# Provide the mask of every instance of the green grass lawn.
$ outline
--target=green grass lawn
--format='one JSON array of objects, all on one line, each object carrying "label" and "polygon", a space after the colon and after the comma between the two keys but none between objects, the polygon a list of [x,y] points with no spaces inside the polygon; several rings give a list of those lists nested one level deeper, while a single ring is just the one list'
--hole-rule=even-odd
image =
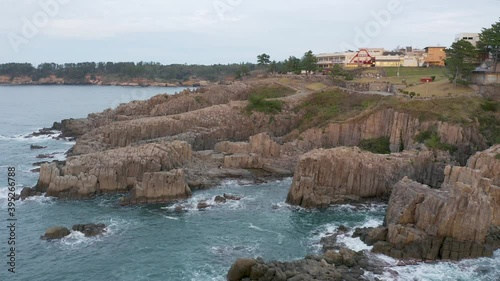
[{"label": "green grass lawn", "polygon": [[[367,78],[355,79],[355,82],[361,83],[380,82],[389,82],[395,84],[402,84],[403,80],[409,85],[413,84],[414,85],[421,84],[420,79],[424,77],[430,77],[435,76],[435,81],[447,80],[447,78],[445,75],[445,68],[441,68],[437,67],[433,68],[403,67],[399,68],[400,75],[397,77],[398,67],[387,67],[383,69],[387,72],[387,77],[373,78]],[[373,73],[377,72],[377,69],[369,69],[364,71]]]},{"label": "green grass lawn", "polygon": [[435,76],[435,81],[443,80],[447,78],[445,74],[446,69],[442,67],[430,67],[426,68],[410,67],[401,67],[399,70],[400,74],[398,79],[397,74],[399,68],[396,67],[392,68],[384,68],[386,72],[389,79],[390,80],[394,81],[394,79],[401,80],[405,79],[407,84],[419,84],[421,78],[426,77],[430,77]]},{"label": "green grass lawn", "polygon": [[[429,67],[425,68],[417,67],[400,67],[399,69],[400,73],[400,77],[403,76],[414,76],[427,77],[436,76],[436,77],[440,76],[444,76],[445,71],[445,67]],[[396,67],[392,67],[390,68],[383,68],[386,72],[388,77],[392,77],[396,76],[397,77],[398,68]]]}]

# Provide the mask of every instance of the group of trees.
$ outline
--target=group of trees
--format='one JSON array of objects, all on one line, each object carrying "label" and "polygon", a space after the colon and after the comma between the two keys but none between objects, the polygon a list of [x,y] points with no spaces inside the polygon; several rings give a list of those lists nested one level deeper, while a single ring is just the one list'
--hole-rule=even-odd
[{"label": "group of trees", "polygon": [[489,28],[483,28],[479,36],[480,40],[476,46],[465,40],[460,40],[452,44],[450,48],[446,50],[447,58],[445,62],[447,67],[449,80],[456,85],[459,84],[470,84],[472,73],[477,66],[486,58],[492,58],[492,66],[490,71],[497,72],[497,66],[500,56],[500,22],[496,22]]},{"label": "group of trees", "polygon": [[152,80],[165,81],[184,81],[194,77],[211,81],[216,81],[221,80],[228,76],[232,77],[242,69],[248,72],[256,69],[256,65],[249,63],[242,64],[190,65],[179,64],[165,65],[155,62],[120,62],[116,63],[110,62],[84,62],[82,63],[68,63],[64,64],[48,63],[42,63],[36,67],[28,63],[14,63],[0,64],[0,75],[7,75],[13,78],[21,76],[26,76],[30,77],[35,81],[51,75],[70,81],[79,82],[84,82],[87,76],[94,78],[97,76],[102,76],[109,77],[113,79],[124,80],[132,78],[144,78]]},{"label": "group of trees", "polygon": [[251,71],[261,68],[266,67],[269,72],[278,73],[295,73],[300,74],[302,71],[313,72],[317,70],[317,59],[311,50],[304,54],[302,58],[291,56],[283,61],[271,61],[269,55],[264,54],[257,56],[257,65],[252,63],[201,65],[193,65],[179,64],[163,65],[157,62],[96,62],[68,63],[63,64],[49,63],[43,63],[37,66],[27,63],[12,63],[0,64],[0,75],[6,75],[12,78],[23,76],[30,77],[34,81],[54,75],[59,78],[63,78],[68,82],[77,82],[82,83],[86,82],[87,78],[94,79],[99,76],[114,80],[125,80],[133,78],[142,78],[157,81],[184,81],[194,77],[215,82],[230,77],[240,78],[249,75]]},{"label": "group of trees", "polygon": [[263,66],[267,67],[269,72],[274,73],[279,73],[283,74],[290,73],[300,74],[302,71],[313,72],[317,70],[318,68],[317,64],[318,60],[311,50],[309,50],[300,58],[294,57],[296,56],[291,56],[283,61],[271,61],[269,55],[265,53],[257,56],[257,60],[258,66]]}]

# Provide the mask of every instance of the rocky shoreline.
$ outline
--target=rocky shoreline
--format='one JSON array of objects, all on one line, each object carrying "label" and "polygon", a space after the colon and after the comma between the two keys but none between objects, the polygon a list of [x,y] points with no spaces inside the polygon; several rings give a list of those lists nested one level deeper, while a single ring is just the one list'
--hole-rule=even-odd
[{"label": "rocky shoreline", "polygon": [[85,81],[71,80],[66,80],[52,75],[48,77],[41,78],[35,82],[30,77],[24,76],[12,78],[9,76],[0,76],[0,85],[7,86],[23,86],[30,85],[42,86],[65,85],[70,86],[75,85],[82,86],[80,85],[99,86],[112,86],[135,87],[194,87],[207,86],[213,83],[203,80],[176,82],[171,82],[167,81],[161,82],[154,81],[143,78],[138,78],[125,81],[104,81],[100,79],[91,80],[89,76],[85,78]]},{"label": "rocky shoreline", "polygon": [[[306,208],[327,208],[333,204],[362,202],[375,199],[384,200],[389,203],[384,226],[356,233],[367,243],[374,244],[374,251],[400,259],[437,260],[455,260],[491,255],[500,245],[500,145],[489,148],[486,139],[480,132],[477,119],[469,124],[448,122],[421,117],[393,106],[382,106],[370,108],[342,121],[331,121],[323,126],[301,127],[309,117],[303,109],[317,93],[303,88],[294,88],[272,80],[240,82],[227,86],[216,85],[193,91],[188,90],[174,96],[158,95],[149,100],[132,102],[104,112],[91,114],[86,119],[69,119],[53,125],[62,131],[61,137],[76,137],[76,144],[68,153],[67,162],[42,164],[37,186],[22,191],[21,199],[39,194],[70,200],[88,199],[106,193],[123,193],[122,205],[166,203],[189,198],[193,190],[214,187],[226,178],[247,179],[255,182],[294,176],[286,202]],[[290,263],[265,263],[261,260],[239,260],[230,271],[228,280],[359,280],[368,266],[364,254],[343,249],[326,251],[324,255]],[[258,111],[249,111],[247,106],[255,94],[277,92],[283,94],[272,98],[281,104],[281,111],[272,114]],[[356,148],[365,140],[375,140],[385,137],[390,154],[377,154]],[[404,102],[388,96],[392,104]],[[421,138],[426,135],[431,141]]]}]

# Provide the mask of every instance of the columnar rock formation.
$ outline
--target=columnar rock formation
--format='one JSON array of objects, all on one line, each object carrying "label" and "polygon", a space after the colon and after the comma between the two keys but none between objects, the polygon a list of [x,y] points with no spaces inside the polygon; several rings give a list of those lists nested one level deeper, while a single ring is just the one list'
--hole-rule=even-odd
[{"label": "columnar rock formation", "polygon": [[492,179],[495,186],[500,186],[500,145],[496,145],[486,150],[481,152],[474,155],[468,160],[467,166],[471,168],[471,169],[480,170],[481,176]]},{"label": "columnar rock formation", "polygon": [[[436,190],[406,178],[397,183],[390,198],[385,223],[388,230],[386,240],[375,243],[374,251],[390,255],[397,258],[440,259],[450,259],[454,260],[484,256],[491,256],[494,250],[500,247],[500,187],[494,183],[499,181],[498,170],[490,171],[483,167],[497,167],[499,160],[491,156],[491,151],[498,151],[500,145],[471,157],[468,167],[460,167],[448,166],[444,171],[445,179],[441,189]],[[488,179],[483,175],[493,176]]]},{"label": "columnar rock formation", "polygon": [[135,186],[130,193],[130,198],[126,198],[122,200],[121,204],[133,204],[156,203],[169,202],[174,200],[185,199],[191,196],[191,191],[185,180],[185,176],[183,171],[179,169],[168,172],[159,172],[149,173],[151,172],[144,173],[142,182],[136,182]]},{"label": "columnar rock formation", "polygon": [[436,158],[434,151],[407,151],[398,154],[382,155],[365,152],[357,148],[341,147],[327,150],[321,149],[312,151],[301,156],[295,172],[293,182],[287,198],[288,203],[308,208],[321,207],[326,207],[333,203],[339,203],[349,200],[358,200],[362,198],[370,198],[389,195],[394,184],[406,175],[434,185],[440,184],[444,167],[449,161],[445,154]]},{"label": "columnar rock formation", "polygon": [[227,168],[260,169],[264,169],[266,165],[265,158],[276,158],[280,157],[281,150],[281,146],[270,138],[269,134],[263,133],[250,137],[248,143],[244,142],[232,143],[234,142],[221,142],[216,145],[214,151],[225,154],[224,159],[224,167]]},{"label": "columnar rock formation", "polygon": [[390,148],[392,152],[399,152],[401,148],[408,149],[414,148],[416,144],[415,136],[422,132],[430,130],[435,130],[440,137],[442,142],[456,146],[458,150],[459,161],[464,162],[473,153],[472,148],[476,146],[480,149],[486,149],[486,143],[484,139],[476,128],[472,126],[466,127],[439,121],[421,121],[416,117],[408,113],[399,112],[393,109],[386,109],[359,116],[345,122],[331,123],[325,128],[311,128],[302,133],[298,142],[298,146],[303,149],[308,150],[324,147],[351,146],[355,146],[359,144],[361,140],[382,137],[388,137],[390,140]]},{"label": "columnar rock formation", "polygon": [[121,104],[115,109],[109,109],[99,113],[90,113],[87,118],[79,119],[66,119],[53,128],[61,130],[64,137],[80,137],[98,127],[104,126],[116,121],[123,121],[146,117],[171,115],[183,113],[196,110],[214,105],[223,104],[233,100],[246,100],[251,90],[259,86],[245,83],[236,83],[229,86],[222,86],[214,85],[209,88],[202,88],[195,91],[187,90],[175,95],[160,94],[144,101],[135,101],[125,104]]},{"label": "columnar rock formation", "polygon": [[135,186],[137,182],[142,182],[145,172],[157,172],[168,171],[179,167],[191,160],[192,154],[191,148],[186,142],[175,141],[170,143],[147,144],[139,146],[132,146],[68,158],[65,166],[59,167],[55,164],[44,164],[41,168],[39,181],[34,190],[47,193],[46,195],[60,198],[81,199],[91,197],[99,193],[118,192],[127,192]]},{"label": "columnar rock formation", "polygon": [[97,129],[79,138],[72,152],[75,155],[84,154],[95,151],[101,151],[112,148],[121,147],[137,143],[164,140],[181,140],[190,143],[195,150],[204,150],[213,149],[215,144],[220,140],[242,141],[247,139],[251,136],[263,132],[268,132],[278,136],[286,134],[298,124],[298,118],[294,117],[296,113],[288,110],[274,116],[274,121],[270,122],[270,116],[262,113],[255,113],[251,115],[241,114],[247,103],[235,102],[223,105],[219,105],[177,115],[134,119],[129,121],[115,122]]}]

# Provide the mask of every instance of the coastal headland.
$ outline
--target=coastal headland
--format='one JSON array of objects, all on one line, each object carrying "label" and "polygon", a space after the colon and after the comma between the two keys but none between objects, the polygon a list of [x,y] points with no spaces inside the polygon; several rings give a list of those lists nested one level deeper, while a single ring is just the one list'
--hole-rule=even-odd
[{"label": "coastal headland", "polygon": [[[61,199],[78,200],[91,198],[107,193],[123,193],[122,205],[165,203],[187,199],[194,190],[210,188],[229,178],[259,182],[294,176],[286,202],[306,208],[326,208],[334,204],[381,200],[389,204],[384,225],[364,231],[363,240],[374,245],[373,251],[399,259],[436,260],[456,260],[491,255],[500,245],[500,113],[498,102],[486,99],[476,93],[460,96],[418,98],[396,93],[375,93],[341,85],[328,77],[314,76],[270,76],[233,82],[228,85],[211,85],[169,96],[160,94],[146,101],[136,101],[80,119],[70,119],[54,124],[64,137],[76,138],[76,144],[68,153],[67,161],[42,164],[39,181],[33,188],[23,190],[21,198],[43,194]],[[267,262],[251,259],[238,260],[229,273],[228,280],[309,280],[314,272],[328,280],[342,280],[343,273],[357,279],[366,271],[375,268],[364,254],[341,248],[340,252],[326,251],[323,256],[309,256],[305,260],[288,263]]]}]

